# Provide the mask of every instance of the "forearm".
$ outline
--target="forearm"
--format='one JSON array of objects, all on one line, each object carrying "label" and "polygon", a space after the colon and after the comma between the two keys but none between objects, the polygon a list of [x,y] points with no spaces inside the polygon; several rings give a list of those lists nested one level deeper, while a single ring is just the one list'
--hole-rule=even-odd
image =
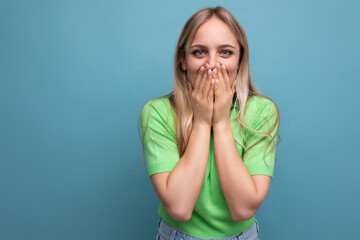
[{"label": "forearm", "polygon": [[219,181],[233,219],[243,219],[247,218],[251,215],[256,203],[256,186],[252,178],[238,153],[233,136],[230,123],[214,126],[214,148],[216,165]]},{"label": "forearm", "polygon": [[194,207],[200,193],[205,176],[208,160],[210,140],[210,135],[211,127],[209,126],[198,124],[195,121],[193,127],[187,147],[184,154],[169,175],[167,182],[166,190],[169,197],[169,201],[175,210],[186,218],[190,218]]}]

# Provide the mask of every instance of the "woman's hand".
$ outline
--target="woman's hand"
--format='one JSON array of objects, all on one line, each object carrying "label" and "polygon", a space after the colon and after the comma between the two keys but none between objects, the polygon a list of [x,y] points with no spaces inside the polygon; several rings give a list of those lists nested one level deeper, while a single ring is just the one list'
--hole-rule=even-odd
[{"label": "woman's hand", "polygon": [[216,69],[215,79],[219,79],[215,82],[214,91],[215,99],[214,104],[213,123],[213,127],[217,125],[230,123],[229,122],[230,110],[235,90],[235,80],[230,86],[230,81],[225,65],[220,66],[218,62]]},{"label": "woman's hand", "polygon": [[189,86],[189,93],[192,104],[194,115],[194,122],[197,122],[201,124],[204,124],[211,127],[212,126],[213,110],[214,84],[215,85],[214,81],[211,80],[213,75],[212,71],[202,66],[198,72],[195,82],[194,87],[191,86],[190,82],[188,82]]}]

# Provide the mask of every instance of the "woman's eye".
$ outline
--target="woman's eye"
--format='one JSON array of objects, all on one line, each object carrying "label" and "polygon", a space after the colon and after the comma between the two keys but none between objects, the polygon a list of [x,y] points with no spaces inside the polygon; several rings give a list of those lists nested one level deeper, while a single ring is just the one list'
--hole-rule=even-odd
[{"label": "woman's eye", "polygon": [[232,55],[234,53],[230,50],[224,50],[221,52],[226,52],[229,53],[224,55]]},{"label": "woman's eye", "polygon": [[[200,56],[205,54],[203,52],[205,51],[201,50],[197,49],[199,50],[195,50],[191,53],[195,56]],[[229,50],[222,50],[221,53],[226,53],[224,54],[229,56],[233,54],[233,51]],[[201,54],[202,52],[203,54]]]},{"label": "woman's eye", "polygon": [[201,50],[195,50],[191,53],[194,54],[192,55],[199,56],[197,53],[202,52],[204,51]]}]

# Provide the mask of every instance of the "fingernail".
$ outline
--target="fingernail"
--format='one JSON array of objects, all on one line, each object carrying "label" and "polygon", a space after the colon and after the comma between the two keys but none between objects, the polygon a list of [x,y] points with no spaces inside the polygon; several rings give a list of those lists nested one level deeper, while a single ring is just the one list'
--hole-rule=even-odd
[{"label": "fingernail", "polygon": [[218,85],[219,84],[219,80],[217,78],[216,80],[216,84]]},{"label": "fingernail", "polygon": [[202,72],[205,68],[202,66],[200,70]]},{"label": "fingernail", "polygon": [[214,84],[214,79],[212,79],[211,84]]},{"label": "fingernail", "polygon": [[209,76],[211,74],[211,70],[209,68],[208,73]]},{"label": "fingernail", "polygon": [[206,69],[209,69],[210,66],[207,64],[206,65]]},{"label": "fingernail", "polygon": [[217,64],[217,68],[219,69],[220,68],[220,64],[218,62]]},{"label": "fingernail", "polygon": [[223,63],[222,67],[225,71],[225,65]]},{"label": "fingernail", "polygon": [[215,74],[217,73],[217,69],[216,68],[213,70]]}]

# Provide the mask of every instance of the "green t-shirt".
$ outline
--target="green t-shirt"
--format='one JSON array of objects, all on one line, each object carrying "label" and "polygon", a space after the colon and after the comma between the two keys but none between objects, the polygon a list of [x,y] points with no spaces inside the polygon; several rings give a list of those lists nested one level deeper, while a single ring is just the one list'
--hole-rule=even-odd
[{"label": "green t-shirt", "polygon": [[[170,217],[161,203],[158,209],[158,214],[170,225],[188,234],[201,238],[224,238],[236,235],[247,230],[253,223],[255,215],[249,220],[242,222],[236,222],[232,220],[230,212],[219,182],[216,168],[213,143],[213,133],[211,130],[210,141],[210,149],[206,174],[199,196],[190,219],[184,222],[175,220]],[[176,141],[175,132],[176,115],[167,96],[151,100],[144,105],[141,111],[141,124],[144,143],[144,150],[149,179],[152,174],[162,172],[171,171],[180,159]],[[269,100],[265,98],[257,96],[253,96],[248,99],[245,112],[245,121],[252,129],[260,131],[268,131],[275,121],[277,112],[274,104]],[[240,156],[250,175],[254,175],[259,174],[273,177],[276,148],[271,153],[270,150],[274,144],[269,145],[265,158],[267,165],[264,163],[263,155],[265,148],[269,142],[269,138],[267,138],[248,151],[244,157],[243,147],[235,141]],[[244,127],[245,136],[248,140],[247,144],[243,139],[241,133],[241,128],[236,120],[232,125],[233,136],[247,148],[261,139],[264,135],[256,134]],[[229,121],[233,120],[239,111],[239,105],[234,100],[230,112]],[[274,136],[278,126],[276,126],[271,135]],[[144,135],[145,127],[147,132]],[[275,139],[277,143],[277,135]]]}]

